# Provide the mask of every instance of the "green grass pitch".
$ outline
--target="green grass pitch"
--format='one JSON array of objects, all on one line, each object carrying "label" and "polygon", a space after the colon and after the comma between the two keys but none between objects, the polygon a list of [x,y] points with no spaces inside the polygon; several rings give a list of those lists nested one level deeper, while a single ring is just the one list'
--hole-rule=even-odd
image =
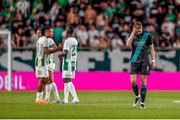
[{"label": "green grass pitch", "polygon": [[[132,108],[132,104],[134,99],[133,94],[129,91],[82,91],[77,93],[80,99],[80,104],[50,104],[38,105],[34,103],[36,92],[0,92],[0,118],[55,118],[64,119],[62,118],[77,119],[85,118],[89,119],[94,118],[99,119],[124,118],[122,119],[135,118],[139,119],[142,118],[159,118],[157,119],[166,118],[170,119],[175,118],[180,118],[180,103],[172,102],[176,100],[180,100],[180,92],[176,91],[172,92],[158,92],[154,91],[152,92],[148,92],[147,96],[146,109],[142,111],[139,107],[135,108]],[[59,93],[62,99],[62,92]]]}]

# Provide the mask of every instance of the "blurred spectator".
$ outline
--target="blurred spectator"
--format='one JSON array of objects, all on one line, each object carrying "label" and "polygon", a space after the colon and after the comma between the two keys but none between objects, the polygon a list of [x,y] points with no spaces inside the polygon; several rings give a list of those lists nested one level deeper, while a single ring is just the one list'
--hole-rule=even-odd
[{"label": "blurred spectator", "polygon": [[133,15],[137,20],[142,21],[145,13],[144,12],[142,4],[138,2],[136,2],[135,4],[134,2],[135,8],[134,12],[133,10]]},{"label": "blurred spectator", "polygon": [[35,47],[36,45],[36,43],[39,37],[38,36],[35,31],[36,30],[31,30],[30,33],[30,39],[31,43],[27,46],[30,47]]},{"label": "blurred spectator", "polygon": [[104,30],[105,22],[105,18],[103,14],[101,13],[97,16],[96,21],[96,25],[98,30],[100,31]]},{"label": "blurred spectator", "polygon": [[100,36],[99,33],[99,31],[94,27],[96,26],[91,25],[89,28],[88,33],[89,39],[92,40],[93,40],[95,36]]},{"label": "blurred spectator", "polygon": [[19,27],[17,31],[13,36],[13,38],[15,45],[16,48],[21,47],[26,47],[27,38],[26,38],[24,29],[22,28],[24,27]]},{"label": "blurred spectator", "polygon": [[54,36],[54,40],[56,44],[57,42],[57,44],[62,42],[62,34],[64,30],[62,26],[62,22],[58,21],[55,22],[55,27],[53,28]]},{"label": "blurred spectator", "polygon": [[163,48],[172,48],[173,42],[172,36],[170,34],[167,28],[168,27],[166,27],[162,29],[162,33],[160,39],[159,46]]},{"label": "blurred spectator", "polygon": [[52,22],[54,22],[54,21],[56,18],[59,12],[60,6],[56,3],[55,2],[50,10],[49,15]]},{"label": "blurred spectator", "polygon": [[24,0],[19,0],[16,5],[17,9],[19,9],[24,16],[27,17],[28,13],[29,15],[30,9],[30,3],[28,1]]},{"label": "blurred spectator", "polygon": [[119,36],[118,34],[114,34],[116,35],[112,38],[111,43],[112,50],[113,49],[121,48],[125,45],[124,44],[122,40]]},{"label": "blurred spectator", "polygon": [[124,1],[125,0],[118,0],[117,7],[116,5],[117,9],[117,13],[123,15],[125,14],[126,5]]},{"label": "blurred spectator", "polygon": [[176,21],[176,17],[173,11],[174,8],[171,6],[168,10],[167,16],[171,22],[175,22]]},{"label": "blurred spectator", "polygon": [[110,42],[108,38],[106,37],[100,37],[98,45],[98,49],[99,49],[101,50],[106,49],[110,47]]},{"label": "blurred spectator", "polygon": [[[132,24],[138,20],[143,21],[143,25],[145,30],[151,32],[153,38],[156,44],[156,47],[170,48],[171,47],[179,47],[180,19],[180,4],[179,0],[31,0],[4,0],[0,2],[0,26],[1,26],[12,31],[13,41],[17,48],[22,47],[34,47],[33,45],[37,38],[34,28],[50,25],[52,26],[55,34],[54,37],[56,43],[60,43],[65,37],[65,33],[64,31],[67,25],[73,25],[77,30],[77,36],[80,42],[81,47],[92,48],[98,48],[103,49],[111,46],[113,48],[118,48],[119,44],[123,48],[125,41],[130,33],[131,32]],[[3,47],[3,42],[1,41],[0,47]]]},{"label": "blurred spectator", "polygon": [[100,44],[100,37],[96,36],[95,35],[93,39],[90,39],[90,47],[93,48],[98,48],[99,42]]},{"label": "blurred spectator", "polygon": [[168,17],[165,17],[164,20],[163,24],[162,22],[161,31],[162,31],[166,29],[169,34],[173,37],[174,37],[174,31],[175,27],[174,23],[171,22]]},{"label": "blurred spectator", "polygon": [[[7,44],[7,37],[9,36],[5,35],[0,35],[0,48],[6,48],[7,46],[6,42]],[[0,27],[0,31],[3,30],[3,31],[7,31],[8,29],[7,30],[5,25],[1,25]]]},{"label": "blurred spectator", "polygon": [[86,10],[85,13],[85,23],[88,24],[93,24],[96,18],[96,12],[92,7],[91,5],[88,5]]},{"label": "blurred spectator", "polygon": [[76,13],[75,14],[75,10],[72,6],[72,8],[70,8],[70,10],[68,14],[67,15],[67,25],[71,25],[75,23]]},{"label": "blurred spectator", "polygon": [[88,33],[84,25],[80,25],[78,31],[77,30],[77,35],[81,44],[82,47],[87,47],[88,45]]}]

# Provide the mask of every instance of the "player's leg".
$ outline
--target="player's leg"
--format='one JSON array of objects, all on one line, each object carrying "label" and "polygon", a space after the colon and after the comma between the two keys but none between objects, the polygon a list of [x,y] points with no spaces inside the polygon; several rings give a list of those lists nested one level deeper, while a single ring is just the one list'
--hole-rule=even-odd
[{"label": "player's leg", "polygon": [[69,91],[68,83],[71,81],[71,78],[63,78],[64,84],[64,100],[63,101],[64,103],[68,103]]},{"label": "player's leg", "polygon": [[72,84],[72,80],[75,76],[75,72],[73,71],[63,71],[64,85],[64,101],[67,102],[68,101],[68,97],[69,91],[73,97],[73,99],[72,103],[79,103],[79,99],[78,99],[76,91],[73,82]]},{"label": "player's leg", "polygon": [[55,98],[56,101],[54,102],[59,103],[61,102],[58,91],[56,84],[54,82],[54,78],[53,71],[49,70],[48,69],[49,75],[49,76],[47,80],[46,81],[47,85],[46,83],[46,95],[45,99],[48,103],[49,102],[51,90],[53,91]]},{"label": "player's leg", "polygon": [[140,98],[138,85],[137,84],[137,76],[139,72],[139,64],[131,64],[130,69],[130,73],[131,75],[130,76],[132,88],[135,95],[135,99],[133,105],[133,107],[136,107]]},{"label": "player's leg", "polygon": [[145,109],[145,101],[147,89],[146,84],[147,79],[147,75],[149,75],[150,71],[150,66],[146,63],[142,63],[140,68],[141,80],[141,108],[144,109]]},{"label": "player's leg", "polygon": [[37,89],[36,102],[40,100],[42,100],[43,94],[43,86],[45,86],[46,82],[45,83],[45,78],[38,78],[39,80],[38,88]]},{"label": "player's leg", "polygon": [[45,89],[46,93],[45,100],[48,104],[50,101],[50,95],[52,87],[50,84],[49,79],[49,78],[50,77],[46,78],[46,84]]},{"label": "player's leg", "polygon": [[145,101],[147,89],[146,85],[147,77],[146,75],[141,75],[141,108],[144,109],[145,109]]},{"label": "player's leg", "polygon": [[132,88],[135,95],[135,96],[139,96],[139,91],[138,86],[136,81],[137,77],[137,75],[135,74],[131,74],[130,76]]},{"label": "player's leg", "polygon": [[79,100],[76,92],[75,87],[72,81],[73,78],[74,80],[75,76],[75,71],[71,71],[71,81],[69,82],[68,83],[69,90],[71,94],[73,97],[73,99],[71,103],[79,103]]},{"label": "player's leg", "polygon": [[43,92],[43,88],[46,84],[46,79],[49,75],[48,74],[47,68],[43,66],[38,66],[37,64],[36,71],[36,76],[39,80],[39,82],[37,92],[36,99],[36,103],[39,103],[39,101],[43,101],[44,104],[46,102],[42,100]]},{"label": "player's leg", "polygon": [[135,95],[135,99],[133,105],[133,107],[136,107],[140,98],[138,86],[136,81],[137,77],[137,75],[135,74],[131,74],[130,76],[132,88]]},{"label": "player's leg", "polygon": [[60,103],[61,102],[58,91],[57,87],[54,81],[54,76],[53,71],[49,70],[49,81],[51,85],[52,91],[53,91],[56,102],[56,103]]}]

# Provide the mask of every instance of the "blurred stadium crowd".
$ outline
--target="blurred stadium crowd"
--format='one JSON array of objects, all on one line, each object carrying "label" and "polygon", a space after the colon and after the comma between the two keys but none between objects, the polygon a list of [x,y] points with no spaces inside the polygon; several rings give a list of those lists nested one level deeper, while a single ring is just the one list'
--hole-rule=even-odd
[{"label": "blurred stadium crowd", "polygon": [[[144,27],[145,30],[151,32],[155,43],[156,47],[163,48],[180,48],[180,0],[1,0],[0,7],[0,30],[6,30],[8,29],[12,31],[13,48],[33,48],[38,38],[35,31],[39,27],[49,25],[53,26],[54,34],[55,32],[54,39],[57,44],[62,42],[64,38],[64,31],[67,25],[72,24],[77,28],[76,34],[80,42],[81,47],[86,48],[93,48],[104,49],[109,48],[113,49],[125,47],[125,41],[128,35],[130,34],[133,23],[138,20],[143,21]],[[6,41],[1,38],[0,41],[0,48],[6,47]]]}]

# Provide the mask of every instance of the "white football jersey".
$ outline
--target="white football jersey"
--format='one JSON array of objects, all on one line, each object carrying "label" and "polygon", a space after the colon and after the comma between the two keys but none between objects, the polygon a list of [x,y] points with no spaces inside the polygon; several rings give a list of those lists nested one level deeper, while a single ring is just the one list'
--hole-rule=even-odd
[{"label": "white football jersey", "polygon": [[77,53],[78,41],[75,39],[77,38],[71,37],[69,38],[64,41],[63,50],[63,51],[67,50],[68,51],[67,58],[66,56],[63,60],[62,70],[65,71],[74,71],[76,70],[77,58]]},{"label": "white football jersey", "polygon": [[[54,40],[52,38],[48,38],[48,49],[52,50],[53,48],[54,43],[55,44]],[[54,61],[54,57],[53,53],[48,55],[48,60],[49,60],[52,61],[50,60]]]},{"label": "white football jersey", "polygon": [[48,57],[46,53],[45,52],[44,48],[47,47],[48,47],[48,42],[46,37],[44,36],[43,36],[39,38],[36,44],[36,60],[35,65],[38,66],[45,66],[47,63],[47,57]]}]

